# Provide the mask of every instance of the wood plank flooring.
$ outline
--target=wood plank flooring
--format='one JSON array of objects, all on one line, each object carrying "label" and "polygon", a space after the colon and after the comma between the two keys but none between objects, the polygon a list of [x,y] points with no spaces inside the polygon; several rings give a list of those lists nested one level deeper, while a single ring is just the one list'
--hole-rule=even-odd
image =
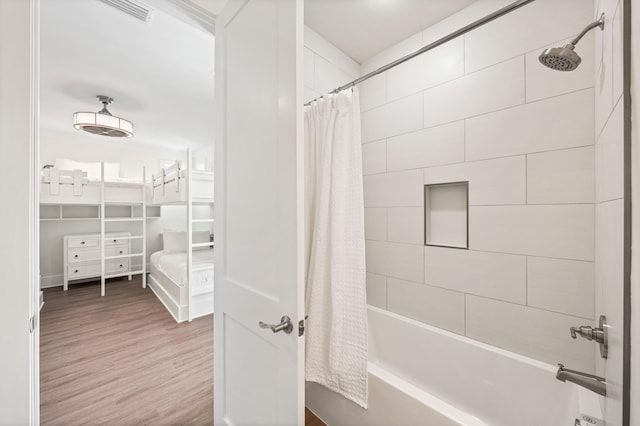
[{"label": "wood plank flooring", "polygon": [[[100,297],[99,282],[71,285],[68,293],[57,287],[44,290],[45,304],[41,312],[40,372],[41,384],[41,422],[42,426],[107,425],[213,425],[213,316],[196,319],[191,323],[177,324],[149,289],[141,289],[140,278],[132,280],[112,280],[107,283],[107,296]],[[306,409],[306,424],[310,426],[324,426],[323,422]]]},{"label": "wood plank flooring", "polygon": [[208,425],[213,424],[213,316],[197,319],[190,323],[177,324],[149,289],[142,289],[140,279],[111,281],[107,283],[107,296],[101,298],[99,286],[95,283],[72,285],[67,293],[60,288],[44,290],[45,304],[41,312],[41,425],[48,425],[173,425],[177,424]]}]

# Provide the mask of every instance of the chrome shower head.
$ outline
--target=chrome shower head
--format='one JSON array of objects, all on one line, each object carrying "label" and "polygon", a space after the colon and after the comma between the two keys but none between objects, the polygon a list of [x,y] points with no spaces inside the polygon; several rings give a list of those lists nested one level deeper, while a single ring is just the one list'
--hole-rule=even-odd
[{"label": "chrome shower head", "polygon": [[574,50],[575,46],[572,44],[568,44],[563,47],[556,47],[545,49],[539,57],[539,61],[544,65],[552,69],[562,71],[571,71],[577,68],[581,61],[580,57]]},{"label": "chrome shower head", "polygon": [[581,62],[581,58],[574,50],[576,45],[579,41],[587,32],[596,27],[604,28],[604,12],[598,21],[596,21],[584,28],[582,32],[570,43],[562,47],[556,47],[545,49],[540,55],[538,59],[544,65],[552,69],[562,71],[571,71],[577,68]]}]

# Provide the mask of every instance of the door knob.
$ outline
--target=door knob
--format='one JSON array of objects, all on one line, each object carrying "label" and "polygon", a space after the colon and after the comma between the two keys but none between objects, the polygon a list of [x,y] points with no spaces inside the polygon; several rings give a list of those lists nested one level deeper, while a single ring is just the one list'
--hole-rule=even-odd
[{"label": "door knob", "polygon": [[291,333],[293,329],[293,325],[290,318],[287,316],[282,316],[280,324],[268,324],[261,321],[259,323],[259,328],[269,328],[274,333],[278,332],[283,331],[287,334]]},{"label": "door knob", "polygon": [[599,319],[599,328],[594,328],[590,326],[586,326],[570,327],[570,334],[573,339],[577,339],[578,335],[590,341],[594,341],[600,345],[600,351],[602,358],[607,358],[608,352],[608,338],[606,317],[602,314]]}]

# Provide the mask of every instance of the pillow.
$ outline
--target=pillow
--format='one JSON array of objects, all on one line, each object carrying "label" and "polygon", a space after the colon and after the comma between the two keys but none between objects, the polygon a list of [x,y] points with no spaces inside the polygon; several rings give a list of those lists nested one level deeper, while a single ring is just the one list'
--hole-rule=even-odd
[{"label": "pillow", "polygon": [[[81,162],[69,159],[55,159],[55,167],[61,170],[74,170],[79,169],[87,172],[89,178],[101,179],[101,162]],[[110,163],[104,162],[104,173],[105,179],[120,177],[120,163]]]},{"label": "pillow", "polygon": [[165,232],[162,234],[163,244],[163,250],[165,254],[184,252],[186,252],[187,248],[187,232]]}]

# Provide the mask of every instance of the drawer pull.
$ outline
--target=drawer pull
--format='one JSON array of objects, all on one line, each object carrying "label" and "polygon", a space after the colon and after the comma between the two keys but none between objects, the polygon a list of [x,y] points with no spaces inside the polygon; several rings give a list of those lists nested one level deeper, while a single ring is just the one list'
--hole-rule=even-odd
[{"label": "drawer pull", "polygon": [[120,249],[119,254],[123,254],[123,251],[121,250]]},{"label": "drawer pull", "polygon": [[118,241],[115,239],[113,239],[113,242],[115,243]]},{"label": "drawer pull", "polygon": [[74,258],[78,258],[79,257],[77,253],[75,256],[74,254]]},{"label": "drawer pull", "polygon": [[85,241],[83,241],[82,240],[81,245],[84,245],[85,243]]},{"label": "drawer pull", "polygon": [[74,272],[74,273],[78,273],[78,269],[77,268]]}]

